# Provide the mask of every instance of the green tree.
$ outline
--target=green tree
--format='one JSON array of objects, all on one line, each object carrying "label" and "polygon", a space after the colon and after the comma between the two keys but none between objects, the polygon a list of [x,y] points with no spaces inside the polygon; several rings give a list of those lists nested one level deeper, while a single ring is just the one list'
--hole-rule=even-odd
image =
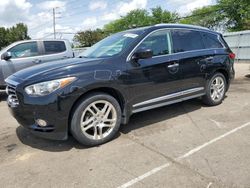
[{"label": "green tree", "polygon": [[6,29],[4,27],[0,27],[0,49],[3,47],[7,46],[8,43],[6,37]]},{"label": "green tree", "polygon": [[95,29],[97,30],[91,30],[81,31],[77,33],[74,37],[74,42],[76,42],[78,47],[87,47],[91,46],[105,37],[105,33],[100,29]]},{"label": "green tree", "polygon": [[142,9],[131,10],[126,16],[121,17],[121,18],[116,20],[109,23],[104,26],[104,32],[109,33],[114,33],[129,29],[136,27],[139,27],[146,26],[150,25],[151,18],[147,10]]},{"label": "green tree", "polygon": [[234,31],[245,30],[250,29],[250,4],[249,0],[237,0],[239,1],[231,0],[218,0],[217,4],[215,5],[202,7],[191,12],[191,14],[184,18],[179,21],[182,23],[198,25],[210,28],[216,30],[221,30]]},{"label": "green tree", "polygon": [[185,17],[180,20],[180,23],[187,24],[199,25],[205,27],[216,30],[219,27],[222,20],[222,17],[220,13],[219,15],[219,9],[217,5],[213,5],[211,6],[207,6],[197,9],[193,10],[190,15]]},{"label": "green tree", "polygon": [[128,14],[116,20],[109,23],[104,26],[104,31],[107,33],[114,33],[136,27],[140,27],[152,25],[162,23],[175,23],[177,19],[178,21],[179,16],[178,14],[174,12],[172,13],[166,10],[164,10],[160,7],[156,7],[156,8],[151,9],[151,13],[144,9],[138,9],[130,11]]},{"label": "green tree", "polygon": [[248,0],[236,0],[238,1],[232,0],[218,0],[218,6],[220,10],[220,14],[221,14],[223,19],[225,23],[226,28],[230,31],[232,31],[245,30],[250,29],[250,1]]},{"label": "green tree", "polygon": [[12,27],[7,29],[7,37],[8,43],[12,43],[19,40],[23,40],[30,39],[30,37],[28,35],[28,30],[27,26],[22,23],[20,23],[16,24],[16,25]]},{"label": "green tree", "polygon": [[28,35],[28,30],[27,26],[22,23],[19,23],[14,26],[9,28],[0,27],[0,48],[2,48],[16,41],[30,39],[30,37]]},{"label": "green tree", "polygon": [[162,23],[177,23],[175,22],[179,19],[179,15],[177,13],[173,12],[173,13],[169,11],[165,10],[164,10],[160,7],[155,7],[157,8],[152,8],[151,10],[152,14],[151,19],[151,25]]}]

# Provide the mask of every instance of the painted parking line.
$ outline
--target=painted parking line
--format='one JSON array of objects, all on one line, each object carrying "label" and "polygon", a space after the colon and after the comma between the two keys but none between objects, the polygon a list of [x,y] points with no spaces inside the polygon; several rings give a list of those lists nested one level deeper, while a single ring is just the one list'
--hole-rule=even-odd
[{"label": "painted parking line", "polygon": [[[206,147],[228,136],[248,126],[250,126],[250,122],[248,122],[238,127],[231,130],[232,131],[226,132],[226,133],[211,140],[195,148],[180,156],[175,159],[176,160],[178,161],[188,157],[196,153]],[[144,174],[137,177],[122,185],[117,188],[125,188],[129,187],[142,180],[170,166],[172,164],[168,163],[166,163],[149,171]]]}]

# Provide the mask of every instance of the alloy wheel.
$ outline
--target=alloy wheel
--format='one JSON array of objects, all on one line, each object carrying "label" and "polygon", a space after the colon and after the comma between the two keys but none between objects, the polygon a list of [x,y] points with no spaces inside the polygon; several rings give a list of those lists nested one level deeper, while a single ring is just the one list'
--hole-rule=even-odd
[{"label": "alloy wheel", "polygon": [[98,100],[88,105],[86,109],[82,112],[81,119],[80,123],[81,129],[84,135],[90,139],[94,140],[98,140],[102,139],[106,137],[111,133],[115,126],[117,121],[117,113],[115,107],[109,102],[105,100]]},{"label": "alloy wheel", "polygon": [[219,77],[216,77],[212,80],[210,88],[210,93],[212,100],[216,102],[220,101],[224,97],[225,89],[225,82],[223,78],[218,76]]}]

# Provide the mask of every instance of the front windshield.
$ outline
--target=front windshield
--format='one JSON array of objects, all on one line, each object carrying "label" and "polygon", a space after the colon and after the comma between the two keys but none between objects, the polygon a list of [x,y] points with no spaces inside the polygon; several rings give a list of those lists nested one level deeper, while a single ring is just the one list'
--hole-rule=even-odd
[{"label": "front windshield", "polygon": [[136,40],[136,38],[143,32],[138,30],[136,31],[131,31],[119,33],[112,35],[102,40],[91,47],[79,55],[79,57],[94,58],[110,57],[116,55],[120,53],[125,49],[132,43]]}]

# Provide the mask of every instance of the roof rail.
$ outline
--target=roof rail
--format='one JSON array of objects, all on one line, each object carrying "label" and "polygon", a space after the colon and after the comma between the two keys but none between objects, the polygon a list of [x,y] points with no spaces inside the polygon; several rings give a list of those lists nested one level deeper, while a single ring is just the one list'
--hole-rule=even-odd
[{"label": "roof rail", "polygon": [[182,26],[196,28],[210,30],[208,28],[200,26],[188,24],[176,24],[172,23],[174,24],[170,23],[171,24],[163,23],[159,23],[161,24],[157,24],[153,26],[174,26],[172,25],[178,26]]}]

